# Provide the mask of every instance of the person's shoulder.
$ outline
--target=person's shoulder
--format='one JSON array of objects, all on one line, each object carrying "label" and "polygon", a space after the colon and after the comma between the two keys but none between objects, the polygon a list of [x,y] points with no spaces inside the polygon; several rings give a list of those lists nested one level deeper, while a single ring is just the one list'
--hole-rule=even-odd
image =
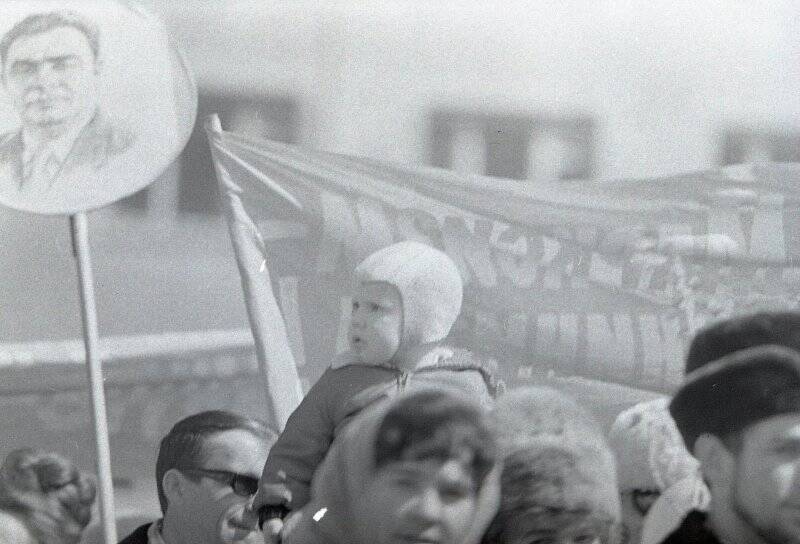
[{"label": "person's shoulder", "polygon": [[121,154],[130,148],[136,139],[135,135],[127,123],[121,120],[114,118],[102,109],[99,109],[88,125],[87,130],[84,137],[91,142],[93,150],[98,150],[102,149],[106,156],[111,156]]},{"label": "person's shoulder", "polygon": [[424,367],[421,371],[454,373],[454,375],[462,376],[473,381],[479,380],[483,382],[491,396],[496,397],[505,391],[505,383],[497,377],[494,369],[495,365],[483,360],[476,354],[468,350],[455,348],[446,348],[450,355],[438,359],[435,365]]},{"label": "person's shoulder", "polygon": [[150,527],[153,523],[148,523],[139,527],[126,537],[119,542],[119,544],[148,544],[148,532]]},{"label": "person's shoulder", "polygon": [[104,124],[103,128],[103,132],[107,145],[107,153],[114,155],[124,152],[132,146],[135,140],[135,136],[129,125],[118,119],[113,119],[106,114],[100,112],[101,120]]},{"label": "person's shoulder", "polygon": [[394,372],[390,367],[383,365],[378,365],[362,362],[356,354],[349,350],[336,354],[326,372],[335,375],[347,375],[352,373],[369,372],[375,372],[379,373]]}]

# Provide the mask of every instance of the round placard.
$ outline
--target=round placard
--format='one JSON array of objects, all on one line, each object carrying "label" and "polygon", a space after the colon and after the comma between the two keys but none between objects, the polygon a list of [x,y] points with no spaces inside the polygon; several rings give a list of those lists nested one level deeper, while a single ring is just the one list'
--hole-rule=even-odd
[{"label": "round placard", "polygon": [[159,176],[184,148],[195,122],[197,95],[195,82],[181,53],[171,42],[166,28],[158,18],[135,4],[105,0],[5,1],[0,6],[0,59],[2,71],[0,90],[0,204],[24,211],[43,214],[73,214],[105,206],[144,188]]}]

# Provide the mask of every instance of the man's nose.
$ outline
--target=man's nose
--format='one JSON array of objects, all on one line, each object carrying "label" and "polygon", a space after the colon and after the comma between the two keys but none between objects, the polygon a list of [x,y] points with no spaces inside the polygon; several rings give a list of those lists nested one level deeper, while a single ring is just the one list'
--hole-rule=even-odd
[{"label": "man's nose", "polygon": [[359,328],[363,327],[364,323],[364,310],[361,308],[354,308],[351,315],[351,325],[355,328]]},{"label": "man's nose", "polygon": [[420,494],[415,502],[412,512],[417,520],[429,523],[437,521],[441,517],[442,505],[441,498],[437,490],[433,487],[429,487]]}]

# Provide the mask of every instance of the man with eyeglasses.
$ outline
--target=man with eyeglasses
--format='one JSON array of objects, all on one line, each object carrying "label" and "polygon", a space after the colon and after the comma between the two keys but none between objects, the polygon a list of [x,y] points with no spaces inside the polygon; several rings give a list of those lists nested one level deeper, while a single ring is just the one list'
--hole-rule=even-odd
[{"label": "man with eyeglasses", "polygon": [[205,411],[179,421],[161,441],[156,466],[157,487],[163,518],[153,523],[141,526],[119,544],[261,544],[263,538],[252,522],[246,517],[245,508],[258,488],[258,480],[276,435],[261,422],[225,411]]}]

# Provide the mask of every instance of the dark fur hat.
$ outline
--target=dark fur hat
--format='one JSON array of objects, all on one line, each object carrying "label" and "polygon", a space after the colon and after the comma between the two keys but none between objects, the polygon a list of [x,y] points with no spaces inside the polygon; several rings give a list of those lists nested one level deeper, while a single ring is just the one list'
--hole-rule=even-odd
[{"label": "dark fur hat", "polygon": [[687,375],[685,383],[676,393],[669,408],[689,450],[693,451],[696,439],[702,434],[707,433],[723,438],[754,423],[777,415],[800,412],[800,353],[782,346],[772,345],[763,345],[733,352],[713,362],[708,363]]},{"label": "dark fur hat", "polygon": [[775,311],[771,312],[761,312],[728,319],[709,325],[698,332],[691,343],[687,356],[685,370],[687,374],[710,362],[721,358],[735,351],[760,345],[771,344],[781,345],[800,351],[800,312],[784,311]]}]

